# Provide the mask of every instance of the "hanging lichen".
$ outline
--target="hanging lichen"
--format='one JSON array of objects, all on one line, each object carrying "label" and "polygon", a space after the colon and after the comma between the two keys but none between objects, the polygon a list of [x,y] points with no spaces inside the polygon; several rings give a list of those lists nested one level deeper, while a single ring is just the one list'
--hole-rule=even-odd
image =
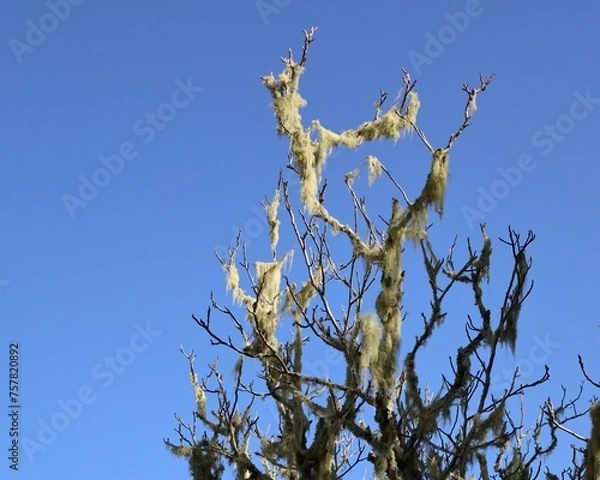
[{"label": "hanging lichen", "polygon": [[192,368],[190,368],[190,381],[193,387],[195,400],[196,404],[196,412],[200,418],[206,418],[206,397],[204,391],[200,385],[196,374]]},{"label": "hanging lichen", "polygon": [[304,69],[301,65],[297,64],[290,59],[285,59],[285,70],[275,79],[272,74],[262,78],[263,82],[267,87],[271,93],[273,100],[272,107],[278,119],[278,130],[280,134],[302,130],[301,118],[299,114],[300,109],[306,106],[306,101],[298,94],[298,84],[299,78]]},{"label": "hanging lichen", "polygon": [[360,315],[357,320],[362,336],[360,355],[359,367],[361,371],[371,368],[371,375],[378,384],[381,380],[379,373],[376,369],[376,363],[379,353],[379,348],[381,340],[382,330],[378,319],[375,314],[370,313],[365,315]]},{"label": "hanging lichen", "polygon": [[[412,91],[408,93],[408,104],[403,115],[395,105],[379,119],[364,123],[355,129],[350,129],[338,134],[321,126],[320,122],[314,121],[310,129],[305,130],[302,124],[300,110],[307,104],[298,92],[298,80],[303,71],[303,67],[287,58],[284,72],[276,79],[272,74],[263,78],[263,82],[270,92],[273,99],[272,107],[278,122],[278,133],[287,135],[290,139],[292,157],[301,182],[301,200],[308,213],[322,217],[327,217],[326,211],[317,198],[321,176],[326,160],[334,148],[341,146],[356,148],[366,141],[373,141],[379,139],[397,139],[403,134],[412,130],[411,122],[415,122],[420,103],[416,93]],[[317,133],[317,138],[311,141],[311,133]],[[335,222],[332,226],[336,228]]]},{"label": "hanging lichen", "polygon": [[278,218],[278,209],[280,202],[280,189],[276,189],[272,200],[265,205],[265,209],[268,223],[269,227],[269,234],[271,242],[270,247],[274,255],[275,253],[277,244],[279,240],[279,233],[280,221]]},{"label": "hanging lichen", "polygon": [[590,436],[587,442],[587,446],[585,455],[586,463],[586,480],[598,480],[600,477],[600,402],[594,402],[589,410],[592,426]]},{"label": "hanging lichen", "polygon": [[369,155],[366,160],[368,168],[369,175],[368,176],[368,183],[371,187],[375,180],[382,175],[383,171],[383,166],[379,160],[375,156]]},{"label": "hanging lichen", "polygon": [[417,95],[415,91],[411,91],[408,95],[408,100],[409,98],[406,114],[406,119],[413,124],[416,123],[417,114],[420,107],[420,102]]},{"label": "hanging lichen", "polygon": [[443,207],[449,172],[449,156],[447,150],[443,149],[437,149],[433,154],[430,170],[425,184],[418,198],[409,207],[404,216],[403,223],[405,226],[405,232],[406,238],[418,244],[427,237],[427,225],[429,208],[433,207],[441,218],[443,214]]},{"label": "hanging lichen", "polygon": [[226,273],[226,290],[231,291],[234,302],[240,305],[244,305],[249,309],[254,302],[254,298],[246,294],[244,290],[240,286],[240,278],[238,269],[235,263],[235,251],[230,254],[229,262],[223,265],[223,267]]},{"label": "hanging lichen", "polygon": [[256,262],[255,267],[257,278],[257,298],[252,311],[248,313],[255,322],[255,329],[257,333],[255,345],[260,347],[263,343],[263,339],[267,344],[273,348],[277,345],[275,334],[280,316],[279,314],[280,290],[282,274],[281,269],[287,262],[291,260],[291,253],[288,253],[279,260],[271,262]]},{"label": "hanging lichen", "polygon": [[[377,363],[378,374],[380,374],[383,388],[387,390],[392,386],[396,365],[396,358],[400,346],[401,334],[401,306],[403,271],[402,266],[402,245],[404,237],[404,233],[399,225],[390,223],[383,249],[383,255],[379,265],[381,269],[381,290],[375,301],[376,312],[382,325],[383,330]],[[400,207],[398,201],[393,199],[391,219],[399,218]]]},{"label": "hanging lichen", "polygon": [[482,250],[478,258],[474,261],[473,265],[478,269],[481,276],[489,281],[490,265],[492,250],[492,245],[490,237],[487,234],[485,230],[485,223],[480,226],[481,230],[483,239],[483,245]]},{"label": "hanging lichen", "polygon": [[[271,75],[263,79],[273,98],[273,109],[278,122],[278,132],[288,136],[293,166],[299,177],[302,203],[308,213],[321,219],[335,232],[344,232],[351,242],[354,255],[370,265],[381,268],[381,289],[375,301],[375,310],[382,329],[376,367],[386,388],[391,388],[401,337],[401,307],[403,272],[402,267],[402,254],[403,242],[407,239],[419,242],[426,238],[428,209],[432,206],[441,217],[443,212],[444,196],[448,178],[449,164],[447,148],[435,150],[429,174],[419,197],[403,211],[396,199],[392,206],[392,214],[383,244],[366,242],[349,226],[331,215],[320,201],[319,194],[322,173],[327,159],[336,147],[356,148],[365,142],[383,139],[396,139],[414,130],[420,104],[417,94],[412,88],[407,94],[406,105],[402,110],[395,105],[374,120],[363,123],[356,128],[337,133],[323,127],[319,121],[314,121],[308,129],[304,129],[299,110],[307,104],[298,92],[298,80],[303,71],[303,65],[296,64],[290,59],[285,60],[285,71],[276,79]],[[384,172],[383,167],[376,157],[369,155],[366,161],[369,174],[369,185]],[[298,297],[310,293],[311,286],[304,284],[300,291],[292,293]],[[359,171],[353,170],[346,175],[346,181],[350,185]]]},{"label": "hanging lichen", "polygon": [[358,176],[360,168],[356,168],[346,173],[345,177],[345,181],[346,181],[348,185],[352,186],[353,183]]},{"label": "hanging lichen", "polygon": [[419,245],[421,241],[427,237],[427,229],[428,211],[427,207],[421,204],[416,204],[412,207],[410,221],[406,224],[405,231],[406,238],[416,245]]},{"label": "hanging lichen", "polygon": [[[346,131],[341,135],[352,138],[354,141],[358,140],[359,144],[365,141],[372,141],[380,139],[398,139],[401,135],[412,131],[412,123],[416,123],[416,118],[420,105],[416,92],[412,91],[408,93],[408,105],[405,112],[401,112],[394,106],[378,119],[364,123],[355,130]],[[347,143],[351,143],[349,138]]]},{"label": "hanging lichen", "polygon": [[449,172],[449,158],[448,151],[444,149],[437,149],[434,153],[431,168],[424,188],[421,194],[422,201],[427,206],[433,206],[440,217],[443,215],[443,210],[445,194]]}]

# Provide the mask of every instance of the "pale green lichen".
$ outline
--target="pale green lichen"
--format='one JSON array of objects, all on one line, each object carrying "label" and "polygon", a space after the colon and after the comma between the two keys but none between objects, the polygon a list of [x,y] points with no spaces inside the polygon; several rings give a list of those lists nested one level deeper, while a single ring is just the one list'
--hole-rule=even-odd
[{"label": "pale green lichen", "polygon": [[414,124],[416,123],[417,114],[420,107],[420,102],[417,95],[415,91],[411,91],[408,95],[408,104],[406,114],[406,119],[410,122]]},{"label": "pale green lichen", "polygon": [[[272,105],[278,122],[278,131],[290,138],[290,148],[294,167],[299,176],[301,201],[309,214],[318,217],[331,227],[332,232],[344,232],[351,242],[354,255],[369,264],[381,268],[381,289],[375,301],[375,310],[381,330],[377,359],[373,368],[385,389],[391,389],[401,337],[401,307],[403,272],[402,267],[402,243],[407,239],[419,242],[426,238],[428,209],[432,206],[441,217],[443,212],[444,196],[448,178],[449,165],[447,149],[439,149],[434,152],[429,174],[420,196],[403,211],[396,199],[392,206],[392,213],[383,246],[376,242],[366,243],[359,234],[330,214],[319,198],[321,176],[327,159],[335,148],[342,147],[355,149],[365,142],[383,139],[397,139],[415,128],[420,103],[416,92],[410,91],[407,95],[406,107],[401,110],[395,105],[376,119],[339,133],[334,132],[322,126],[319,121],[314,121],[307,130],[303,127],[299,110],[307,104],[298,92],[298,80],[303,71],[303,65],[299,65],[288,59],[283,74],[276,79],[272,75],[263,79],[274,100]],[[296,308],[291,310],[295,318],[313,294],[313,286],[305,283],[298,292],[289,292],[295,296]],[[383,166],[376,157],[369,155],[366,161],[370,186],[384,171]],[[351,185],[358,173],[357,168],[346,174],[346,184]],[[371,326],[367,345],[372,345],[374,330]]]},{"label": "pale green lichen", "polygon": [[427,228],[428,212],[430,207],[434,208],[440,217],[443,215],[443,210],[445,195],[449,173],[449,158],[448,151],[444,149],[438,149],[433,152],[431,167],[425,184],[418,198],[410,206],[404,217],[404,221],[406,238],[418,244],[427,237]]},{"label": "pale green lichen", "polygon": [[316,289],[322,286],[322,284],[325,272],[322,265],[318,265],[309,275],[312,277],[303,282],[301,287],[298,291],[295,284],[291,284],[287,291],[283,308],[283,312],[290,312],[296,323],[300,321],[301,316],[305,313],[312,299],[317,293]]},{"label": "pale green lichen", "polygon": [[[390,223],[383,249],[383,254],[379,264],[382,272],[381,277],[381,290],[375,301],[376,312],[382,324],[383,332],[377,364],[377,368],[380,375],[383,388],[388,389],[392,387],[396,363],[396,358],[400,346],[401,334],[401,304],[403,275],[402,264],[402,245],[404,238],[404,233],[401,225]],[[400,207],[398,201],[393,199],[391,219],[399,217],[398,211]]]},{"label": "pale green lichen", "polygon": [[278,130],[280,134],[284,134],[302,129],[301,118],[299,114],[299,109],[305,106],[306,102],[298,93],[298,88],[299,78],[303,72],[304,68],[290,59],[285,61],[286,65],[284,71],[279,75],[277,79],[271,74],[262,78],[263,82],[270,92],[273,99],[272,106],[278,120]]},{"label": "pale green lichen", "polygon": [[382,175],[383,171],[383,166],[379,160],[375,156],[369,155],[366,160],[368,169],[368,183],[371,187],[375,180]]},{"label": "pale green lichen", "polygon": [[279,319],[282,268],[292,260],[292,252],[286,253],[281,259],[270,262],[263,262],[259,261],[254,264],[257,278],[255,288],[256,292],[255,296],[248,295],[240,286],[239,272],[235,264],[233,251],[229,262],[223,266],[226,273],[226,289],[232,292],[233,299],[238,304],[245,306],[248,319],[255,329],[259,331],[261,335],[256,335],[255,341],[252,348],[262,351],[261,342],[263,338],[274,348],[276,346],[275,333]]},{"label": "pale green lichen", "polygon": [[200,385],[197,376],[194,371],[190,367],[190,381],[193,387],[196,406],[196,412],[200,418],[206,418],[206,397],[204,391]]},{"label": "pale green lichen", "polygon": [[226,275],[226,290],[231,291],[234,302],[240,305],[244,305],[249,309],[254,301],[254,298],[246,294],[244,290],[240,286],[240,278],[238,269],[235,263],[234,254],[232,254],[228,263],[223,265]]},{"label": "pale green lichen", "polygon": [[490,267],[491,263],[492,245],[490,237],[487,234],[485,230],[485,223],[480,226],[481,230],[483,239],[483,245],[482,250],[478,258],[474,262],[474,266],[479,269],[481,277],[487,279],[489,282]]},{"label": "pale green lichen", "polygon": [[346,173],[345,178],[345,180],[349,186],[352,186],[359,173],[360,168],[356,168]]},{"label": "pale green lichen", "polygon": [[430,171],[424,188],[421,194],[421,199],[426,206],[433,206],[440,217],[443,215],[443,207],[449,172],[449,158],[448,151],[444,149],[437,149],[434,153]]},{"label": "pale green lichen", "polygon": [[278,218],[278,208],[280,204],[280,190],[276,189],[272,200],[265,205],[265,209],[269,228],[269,233],[271,244],[270,244],[272,252],[275,253],[276,249],[279,239],[279,233],[280,221]]},{"label": "pale green lichen", "polygon": [[359,367],[362,372],[370,367],[372,376],[378,383],[380,380],[378,373],[375,369],[378,356],[382,332],[381,326],[375,314],[370,313],[358,317],[358,323],[362,336],[362,341],[360,354]]},{"label": "pale green lichen", "polygon": [[[397,107],[393,107],[378,119],[364,123],[355,129],[350,129],[338,134],[323,127],[318,121],[314,121],[310,129],[305,131],[299,110],[307,104],[298,92],[298,81],[304,67],[288,59],[284,71],[277,79],[272,75],[263,78],[263,82],[270,92],[273,99],[272,107],[278,122],[278,133],[287,135],[291,142],[291,151],[301,182],[301,199],[309,214],[325,217],[324,208],[318,201],[318,193],[322,170],[328,157],[334,148],[341,146],[356,148],[366,141],[373,141],[379,139],[396,139],[412,128],[411,122],[415,121],[420,104],[416,92],[410,92],[408,103],[404,117]],[[311,133],[317,133],[317,138],[311,142]]]},{"label": "pale green lichen", "polygon": [[279,260],[271,262],[263,262],[257,261],[255,264],[258,290],[257,299],[251,314],[256,322],[256,328],[262,335],[267,343],[272,346],[276,346],[275,332],[277,328],[279,319],[279,313],[280,291],[282,275],[282,267],[289,261],[291,261],[291,255],[289,252]]}]

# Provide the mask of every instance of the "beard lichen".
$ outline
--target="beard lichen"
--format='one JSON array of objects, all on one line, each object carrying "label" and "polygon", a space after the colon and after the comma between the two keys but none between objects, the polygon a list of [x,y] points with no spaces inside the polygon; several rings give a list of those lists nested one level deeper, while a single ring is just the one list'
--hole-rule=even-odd
[{"label": "beard lichen", "polygon": [[[307,104],[298,91],[298,81],[304,66],[284,59],[285,67],[283,73],[276,78],[272,75],[263,78],[264,85],[270,90],[273,101],[272,106],[278,122],[278,132],[289,137],[293,167],[299,177],[301,202],[308,213],[324,221],[333,231],[345,233],[352,245],[354,255],[369,265],[376,265],[381,271],[381,289],[375,301],[375,313],[379,323],[377,331],[370,316],[363,322],[367,329],[364,341],[370,350],[376,345],[376,361],[370,352],[361,360],[363,369],[369,365],[384,388],[391,390],[401,338],[401,305],[403,276],[402,263],[402,248],[405,240],[420,242],[426,238],[428,213],[430,206],[441,216],[443,212],[444,196],[448,179],[449,163],[447,148],[434,150],[429,174],[419,197],[403,211],[396,199],[392,205],[392,213],[383,243],[369,244],[349,226],[329,213],[321,201],[319,193],[322,173],[327,160],[335,148],[342,147],[356,149],[365,142],[388,139],[396,140],[414,130],[420,105],[417,93],[412,90],[408,92],[405,105],[401,110],[395,103],[383,114],[377,118],[350,129],[337,133],[324,127],[316,119],[306,130],[302,124],[300,109]],[[383,166],[376,157],[369,155],[366,160],[369,176],[369,186],[384,172]],[[296,306],[305,307],[313,294],[314,286],[305,282],[299,292],[290,292],[295,298]],[[358,172],[358,168],[347,174],[346,181],[350,186]],[[291,312],[297,318],[298,312],[297,308]]]},{"label": "beard lichen", "polygon": [[490,267],[491,262],[492,246],[491,239],[487,234],[485,230],[485,224],[480,225],[483,241],[483,245],[482,250],[480,254],[473,264],[479,271],[481,277],[489,281]]},{"label": "beard lichen", "polygon": [[193,387],[196,404],[196,412],[198,416],[202,419],[206,418],[206,398],[205,393],[199,383],[198,378],[195,372],[190,368],[190,381]]},{"label": "beard lichen", "polygon": [[[401,307],[403,272],[402,267],[402,246],[405,235],[402,225],[390,222],[387,233],[387,237],[382,248],[382,253],[378,264],[381,270],[381,290],[375,301],[375,307],[383,332],[379,348],[376,370],[381,377],[381,385],[386,390],[392,387],[396,365],[396,357],[400,348],[401,334]],[[399,217],[400,206],[398,201],[393,199],[391,219],[395,219]]]},{"label": "beard lichen", "polygon": [[258,288],[256,301],[251,315],[256,320],[256,328],[261,334],[270,346],[275,347],[276,343],[275,334],[280,316],[279,311],[281,279],[282,279],[282,268],[287,262],[291,261],[291,253],[288,253],[279,260],[271,262],[266,262],[256,261],[255,266],[257,277],[257,286]]},{"label": "beard lichen", "polygon": [[271,242],[271,250],[275,255],[276,248],[279,238],[279,233],[280,221],[278,218],[278,208],[280,204],[281,197],[279,188],[276,189],[273,197],[271,201],[265,204],[265,208],[269,230],[269,234]]},{"label": "beard lichen", "polygon": [[251,296],[247,295],[240,285],[240,280],[239,271],[235,262],[235,250],[231,255],[228,263],[223,265],[226,275],[226,290],[232,292],[232,296],[235,304],[240,305],[244,305],[248,310],[252,305],[255,299]]},{"label": "beard lichen", "polygon": [[379,353],[379,348],[381,340],[382,331],[381,326],[375,314],[371,313],[358,316],[358,323],[362,336],[359,365],[360,370],[364,372],[368,367],[371,371],[371,375],[378,384],[381,379],[376,368],[376,364]]},{"label": "beard lichen", "polygon": [[427,224],[429,208],[433,207],[440,217],[442,218],[445,195],[449,173],[449,157],[447,149],[438,149],[434,151],[430,170],[425,184],[418,198],[409,207],[405,214],[404,221],[406,238],[412,241],[413,243],[418,244],[427,237]]},{"label": "beard lichen", "polygon": [[311,273],[311,277],[302,283],[302,285],[298,291],[295,284],[289,286],[282,311],[285,312],[290,312],[294,320],[298,324],[302,315],[305,315],[310,302],[317,292],[317,288],[321,287],[323,283],[324,273],[324,269],[322,265],[318,265]]},{"label": "beard lichen", "polygon": [[358,138],[361,144],[364,141],[372,141],[380,139],[392,139],[396,140],[400,138],[402,134],[406,134],[412,131],[412,126],[416,121],[417,114],[420,106],[420,103],[416,92],[412,91],[408,95],[408,104],[404,113],[394,106],[378,119],[363,123],[354,131],[347,133]]},{"label": "beard lichen", "polygon": [[426,206],[433,206],[440,217],[443,215],[443,209],[445,194],[449,172],[449,157],[447,149],[437,149],[434,153],[430,171],[424,188],[421,194],[421,198]]},{"label": "beard lichen", "polygon": [[[415,120],[420,104],[416,92],[412,91],[408,93],[408,104],[403,115],[395,105],[378,119],[364,123],[355,129],[349,129],[339,134],[325,128],[318,121],[314,121],[309,129],[305,130],[302,124],[300,109],[306,106],[306,102],[298,92],[299,79],[305,67],[286,58],[284,71],[276,78],[272,74],[263,78],[263,83],[269,90],[273,99],[272,107],[278,122],[277,133],[289,136],[294,164],[300,177],[301,187],[301,199],[308,212],[313,215],[327,216],[326,211],[318,200],[318,191],[321,178],[321,173],[327,158],[335,147],[358,148],[363,142],[381,139],[398,139],[402,134],[410,131]],[[317,138],[311,141],[311,133],[317,133]]]},{"label": "beard lichen", "polygon": [[382,175],[383,171],[383,166],[379,160],[375,156],[369,155],[366,160],[368,169],[368,183],[371,187],[375,180]]},{"label": "beard lichen", "polygon": [[256,296],[248,295],[241,286],[239,272],[234,260],[235,252],[233,251],[228,263],[223,266],[226,273],[226,287],[232,294],[235,303],[245,307],[248,320],[254,327],[255,333],[259,332],[252,347],[255,352],[263,351],[263,338],[272,348],[276,347],[275,333],[280,316],[280,308],[282,268],[292,260],[292,252],[286,253],[281,259],[270,262],[255,261],[255,269],[257,278],[255,288]]}]

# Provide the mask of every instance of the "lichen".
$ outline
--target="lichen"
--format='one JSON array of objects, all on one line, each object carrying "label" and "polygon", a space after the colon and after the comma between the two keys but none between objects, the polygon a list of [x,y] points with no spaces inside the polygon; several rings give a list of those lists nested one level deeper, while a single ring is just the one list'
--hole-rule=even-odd
[{"label": "lichen", "polygon": [[272,252],[275,253],[276,249],[279,239],[279,233],[280,221],[278,218],[278,208],[280,204],[280,190],[276,189],[274,194],[272,200],[265,205],[265,209],[268,223],[269,227],[269,234],[271,242],[270,244]]},{"label": "lichen", "polygon": [[254,264],[257,276],[257,286],[258,288],[257,299],[252,312],[250,314],[256,322],[256,328],[268,344],[272,347],[276,346],[275,332],[277,328],[280,316],[279,313],[280,291],[282,275],[281,271],[283,266],[292,259],[289,252],[279,260],[271,262],[264,262],[258,261]]},{"label": "lichen", "polygon": [[381,340],[382,331],[381,326],[375,314],[370,313],[358,316],[358,324],[361,331],[362,337],[359,366],[360,370],[363,371],[370,367],[372,377],[378,382],[381,380],[376,369],[376,363],[379,353],[379,348]]},{"label": "lichen", "polygon": [[371,187],[375,180],[382,175],[383,171],[383,166],[379,160],[375,156],[369,155],[366,160],[368,168],[368,183]]},{"label": "lichen", "polygon": [[444,149],[438,149],[434,152],[430,171],[424,188],[421,194],[422,201],[427,206],[433,206],[440,217],[443,215],[443,207],[449,172],[449,158],[448,151]]}]

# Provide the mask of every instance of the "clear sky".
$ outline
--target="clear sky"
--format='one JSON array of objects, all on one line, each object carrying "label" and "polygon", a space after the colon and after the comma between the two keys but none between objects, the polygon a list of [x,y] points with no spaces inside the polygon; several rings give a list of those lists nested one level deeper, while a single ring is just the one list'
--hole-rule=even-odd
[{"label": "clear sky", "polygon": [[[460,85],[477,81],[479,72],[498,76],[480,100],[474,123],[452,150],[452,171],[439,246],[444,251],[455,235],[478,237],[477,222],[486,221],[492,238],[504,235],[508,225],[538,234],[533,249],[536,289],[524,312],[516,357],[510,361],[532,378],[548,363],[554,376],[548,392],[558,394],[560,382],[574,388],[580,380],[575,354],[582,353],[596,377],[600,320],[594,298],[599,289],[598,217],[600,173],[597,142],[600,129],[599,4],[591,1],[460,1],[440,2],[273,0],[242,2],[54,1],[4,2],[0,17],[2,86],[0,128],[0,317],[2,321],[3,379],[8,376],[9,343],[19,343],[20,462],[18,475],[8,470],[9,416],[1,414],[2,479],[172,480],[186,478],[187,464],[166,452],[161,439],[173,435],[174,411],[188,417],[194,405],[179,344],[199,350],[198,371],[221,352],[210,349],[189,315],[204,314],[211,289],[226,303],[222,272],[212,252],[226,246],[240,227],[251,244],[263,251],[269,238],[254,209],[273,191],[279,169],[287,163],[285,142],[277,139],[268,94],[259,76],[281,69],[279,59],[291,47],[299,52],[303,28],[318,26],[302,90],[309,103],[304,118],[319,118],[332,129],[350,128],[371,117],[380,87],[396,93],[404,66],[417,78],[422,105],[419,124],[438,147],[460,123],[465,98]],[[402,156],[402,141],[380,159],[397,169],[399,180],[415,192],[415,164],[425,165],[426,153],[414,139],[406,141],[423,156]],[[333,171],[355,168],[341,156],[330,161]],[[504,289],[503,277],[492,272],[492,285]],[[498,268],[509,257],[498,247]],[[463,319],[457,316],[455,328],[461,331]],[[2,408],[10,412],[5,395]]]}]

